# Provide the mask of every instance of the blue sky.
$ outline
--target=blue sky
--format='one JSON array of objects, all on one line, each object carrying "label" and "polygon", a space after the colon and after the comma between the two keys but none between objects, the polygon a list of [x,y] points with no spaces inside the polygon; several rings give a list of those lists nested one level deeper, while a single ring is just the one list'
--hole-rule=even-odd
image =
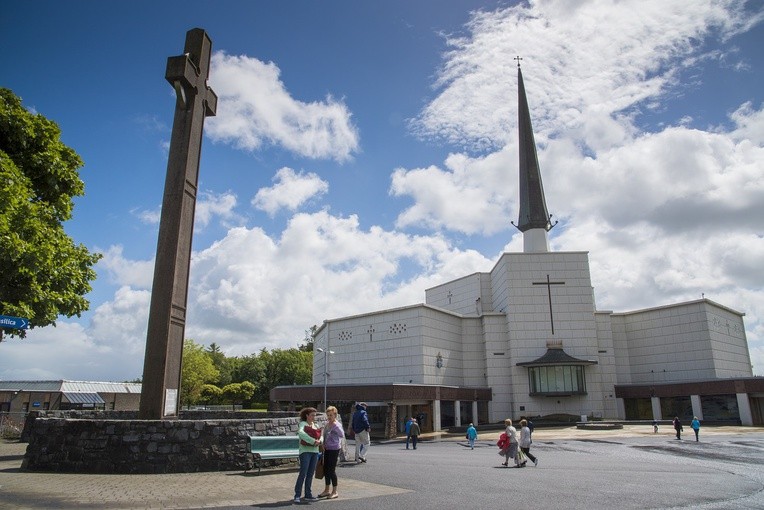
[{"label": "blue sky", "polygon": [[201,26],[211,35],[214,53],[210,84],[220,97],[216,116],[205,121],[186,336],[204,344],[217,343],[229,356],[298,345],[306,329],[324,319],[423,302],[424,289],[476,271],[489,271],[502,251],[522,251],[522,239],[509,221],[517,219],[516,54],[521,56],[549,210],[560,222],[549,238],[553,251],[588,250],[598,309],[621,312],[705,297],[744,313],[754,372],[764,376],[764,204],[763,15],[761,3],[726,0],[536,1],[526,3],[475,1],[308,2],[34,2],[4,1],[0,21],[0,46],[5,50],[0,83],[22,97],[25,106],[59,123],[64,141],[82,156],[86,195],[78,199],[67,232],[77,241],[103,254],[87,314],[0,344],[0,379],[127,380],[141,376],[150,290],[174,104],[173,90],[164,78],[167,57],[182,54],[186,30]]}]

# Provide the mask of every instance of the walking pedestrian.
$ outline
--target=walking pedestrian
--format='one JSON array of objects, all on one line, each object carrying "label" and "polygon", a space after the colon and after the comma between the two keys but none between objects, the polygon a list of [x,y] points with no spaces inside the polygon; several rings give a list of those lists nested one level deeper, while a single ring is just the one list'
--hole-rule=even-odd
[{"label": "walking pedestrian", "polygon": [[299,449],[299,472],[294,491],[294,503],[300,503],[302,490],[304,485],[305,501],[318,501],[318,499],[312,495],[312,483],[319,455],[319,447],[321,444],[321,431],[314,421],[316,413],[316,408],[308,407],[300,410],[300,420],[297,434],[300,438]]},{"label": "walking pedestrian", "polygon": [[412,423],[416,421],[414,417],[412,416],[406,423],[405,427],[406,439],[406,449],[409,449],[409,446],[411,438],[410,431]]},{"label": "walking pedestrian", "polygon": [[514,467],[523,467],[524,464],[519,463],[517,455],[518,449],[518,441],[516,428],[512,426],[512,420],[508,418],[505,421],[505,433],[509,441],[509,446],[506,450],[505,457],[505,461],[502,465],[507,467],[510,458],[514,459],[515,465]]},{"label": "walking pedestrian", "polygon": [[468,440],[471,449],[474,450],[474,445],[477,438],[477,433],[476,429],[473,424],[474,423],[470,423],[468,428],[467,429],[466,433],[466,437]]},{"label": "walking pedestrian", "polygon": [[691,423],[691,427],[693,430],[695,435],[696,441],[697,443],[699,440],[699,436],[700,422],[697,417],[698,416],[694,416],[692,421]]},{"label": "walking pedestrian", "polygon": [[520,423],[521,429],[520,439],[519,444],[521,450],[525,455],[529,459],[534,463],[534,467],[538,465],[538,460],[535,456],[530,453],[531,439],[531,433],[526,420],[522,419]]},{"label": "walking pedestrian", "polygon": [[355,435],[355,459],[356,463],[362,462],[366,463],[366,457],[370,443],[370,424],[368,419],[368,415],[366,411],[367,405],[364,401],[356,405],[356,410],[352,417],[352,422],[351,426]]},{"label": "walking pedestrian", "polygon": [[416,421],[412,421],[409,432],[414,450],[418,449],[417,446],[418,437],[421,433],[419,425]]},{"label": "walking pedestrian", "polygon": [[673,426],[676,432],[676,438],[677,440],[681,440],[681,433],[683,430],[683,428],[679,419],[677,415],[673,420]]}]

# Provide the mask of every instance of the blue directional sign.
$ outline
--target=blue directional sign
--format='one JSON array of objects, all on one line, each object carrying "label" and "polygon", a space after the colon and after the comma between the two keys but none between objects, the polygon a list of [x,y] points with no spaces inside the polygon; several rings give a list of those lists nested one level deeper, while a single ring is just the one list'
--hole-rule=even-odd
[{"label": "blue directional sign", "polygon": [[29,319],[9,316],[0,315],[0,328],[19,329],[27,329],[29,324]]}]

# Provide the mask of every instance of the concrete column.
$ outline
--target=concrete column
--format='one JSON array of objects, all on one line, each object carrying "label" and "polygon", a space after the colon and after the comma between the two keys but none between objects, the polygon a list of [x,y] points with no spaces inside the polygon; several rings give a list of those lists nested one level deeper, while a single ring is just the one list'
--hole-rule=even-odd
[{"label": "concrete column", "polygon": [[616,403],[617,417],[622,420],[626,420],[625,412],[625,408],[624,399],[622,398],[616,398]]},{"label": "concrete column", "polygon": [[478,413],[478,402],[473,400],[472,405],[472,413],[473,421],[474,425],[478,425],[479,418]]},{"label": "concrete column", "polygon": [[747,393],[736,393],[741,424],[744,426],[753,426],[753,418],[751,409],[750,405],[750,401]]},{"label": "concrete column", "polygon": [[699,395],[691,395],[691,400],[693,415],[697,417],[701,422],[704,418],[702,413],[702,409],[701,400]]},{"label": "concrete column", "polygon": [[441,421],[441,404],[440,400],[433,400],[433,431],[437,432],[442,430]]},{"label": "concrete column", "polygon": [[651,397],[652,411],[654,420],[662,420],[662,413],[660,401],[660,397]]},{"label": "concrete column", "polygon": [[461,401],[458,400],[454,401],[455,417],[455,426],[461,426],[461,415],[460,402]]}]

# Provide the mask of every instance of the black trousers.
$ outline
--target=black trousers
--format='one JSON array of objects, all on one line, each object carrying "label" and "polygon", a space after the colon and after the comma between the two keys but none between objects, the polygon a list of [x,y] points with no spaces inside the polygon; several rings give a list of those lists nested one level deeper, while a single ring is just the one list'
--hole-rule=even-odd
[{"label": "black trousers", "polygon": [[530,447],[524,448],[525,447],[521,447],[521,451],[525,454],[528,459],[535,463],[536,461],[536,457],[531,454],[530,453]]},{"label": "black trousers", "polygon": [[327,486],[331,484],[335,488],[338,486],[338,481],[336,473],[336,469],[340,450],[325,450],[323,453],[324,471],[325,483]]}]

